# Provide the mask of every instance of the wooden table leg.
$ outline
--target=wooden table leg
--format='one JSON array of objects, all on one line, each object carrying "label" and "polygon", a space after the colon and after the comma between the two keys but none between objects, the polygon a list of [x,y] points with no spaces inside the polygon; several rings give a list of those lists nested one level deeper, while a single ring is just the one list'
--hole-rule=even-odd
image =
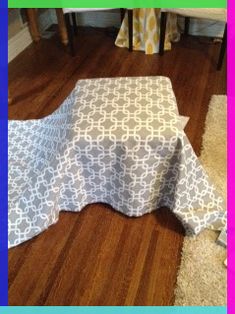
[{"label": "wooden table leg", "polygon": [[64,16],[63,12],[61,8],[57,8],[56,11],[58,22],[58,26],[61,39],[62,43],[65,45],[67,45],[69,41],[68,38],[67,30],[66,28]]},{"label": "wooden table leg", "polygon": [[26,9],[27,11],[28,20],[29,24],[29,28],[33,41],[38,42],[40,39],[40,34],[38,26],[37,18],[37,14],[36,9],[30,8],[32,9]]}]

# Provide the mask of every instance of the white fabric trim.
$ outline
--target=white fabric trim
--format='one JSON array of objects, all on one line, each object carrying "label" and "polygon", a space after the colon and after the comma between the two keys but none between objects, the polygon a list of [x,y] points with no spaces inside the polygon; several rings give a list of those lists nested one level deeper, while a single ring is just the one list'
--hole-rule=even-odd
[{"label": "white fabric trim", "polygon": [[177,14],[185,16],[198,18],[207,19],[225,22],[227,21],[227,10],[222,8],[198,8],[200,9],[195,8],[189,9],[191,8],[181,8],[177,9],[171,8],[162,9],[162,12],[168,12]]}]

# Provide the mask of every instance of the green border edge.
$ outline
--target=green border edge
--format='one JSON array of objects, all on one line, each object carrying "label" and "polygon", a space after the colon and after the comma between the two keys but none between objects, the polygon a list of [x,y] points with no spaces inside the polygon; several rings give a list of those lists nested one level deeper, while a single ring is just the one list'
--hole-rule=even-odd
[{"label": "green border edge", "polygon": [[227,0],[177,0],[127,0],[79,0],[49,0],[8,0],[8,8],[69,8],[67,7],[76,8],[76,7],[83,8],[103,8],[107,7],[116,8],[121,8],[119,7],[128,8],[166,8],[226,8],[227,4]]}]

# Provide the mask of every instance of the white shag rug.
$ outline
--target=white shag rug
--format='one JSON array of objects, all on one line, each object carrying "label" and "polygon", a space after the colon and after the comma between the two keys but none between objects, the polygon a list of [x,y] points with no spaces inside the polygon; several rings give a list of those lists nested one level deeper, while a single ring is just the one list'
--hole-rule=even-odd
[{"label": "white shag rug", "polygon": [[[181,262],[178,274],[177,283],[175,291],[175,306],[222,306],[226,305],[227,272],[224,263],[226,256],[226,249],[215,242],[219,234],[211,230],[206,230],[196,237],[192,237],[186,236],[184,242],[183,246]],[[227,100],[226,96],[220,95],[214,95],[211,99],[207,115],[200,159],[205,169],[221,194],[226,198],[226,124]]]}]

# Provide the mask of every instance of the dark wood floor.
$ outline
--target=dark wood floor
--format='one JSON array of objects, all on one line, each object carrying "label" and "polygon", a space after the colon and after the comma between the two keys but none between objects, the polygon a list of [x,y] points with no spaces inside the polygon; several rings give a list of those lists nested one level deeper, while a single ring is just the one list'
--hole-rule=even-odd
[{"label": "dark wood floor", "polygon": [[[180,258],[184,232],[179,222],[166,208],[139,218],[128,218],[114,211],[108,205],[96,204],[88,206],[80,213],[61,213],[59,222],[37,237],[15,248],[9,250],[9,305],[172,305],[174,301],[174,290]],[[73,59],[60,44],[57,37],[31,45],[9,64],[9,85],[14,98],[13,104],[9,108],[9,119],[27,119],[43,117],[53,112],[67,96],[78,79],[100,77],[163,75],[170,77],[177,99],[180,113],[191,117],[186,132],[197,154],[200,150],[204,124],[209,101],[212,94],[226,94],[226,74],[225,65],[220,73],[215,70],[220,46],[208,40],[190,37],[184,38],[162,57],[156,55],[148,56],[140,52],[129,53],[127,49],[114,47],[114,38],[101,30],[85,29],[80,31],[80,38],[77,42],[77,56]]]}]

